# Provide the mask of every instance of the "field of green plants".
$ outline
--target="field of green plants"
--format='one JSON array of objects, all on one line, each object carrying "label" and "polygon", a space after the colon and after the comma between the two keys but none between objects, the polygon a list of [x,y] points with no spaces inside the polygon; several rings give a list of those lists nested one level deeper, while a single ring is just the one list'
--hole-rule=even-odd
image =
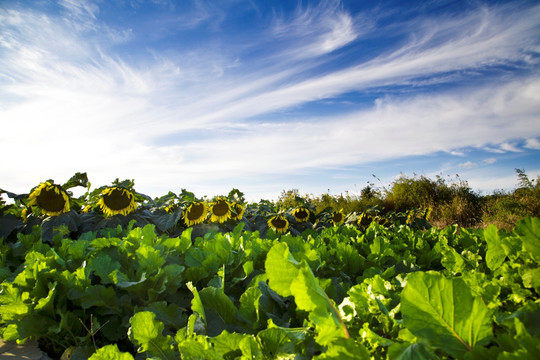
[{"label": "field of green plants", "polygon": [[[432,359],[539,359],[540,355],[540,218],[524,217],[509,231],[491,225],[483,229],[453,225],[440,229],[429,224],[430,208],[384,213],[376,206],[359,213],[330,208],[317,211],[311,203],[297,199],[294,207],[286,208],[270,201],[247,205],[238,189],[216,199],[199,199],[187,191],[152,199],[133,191],[133,182],[119,182],[91,191],[85,174],[77,174],[64,185],[55,185],[53,181],[41,183],[25,195],[0,190],[13,201],[0,203],[0,338],[20,342],[35,338],[51,358],[74,359]],[[68,190],[75,185],[89,189],[79,198],[73,198]]]}]

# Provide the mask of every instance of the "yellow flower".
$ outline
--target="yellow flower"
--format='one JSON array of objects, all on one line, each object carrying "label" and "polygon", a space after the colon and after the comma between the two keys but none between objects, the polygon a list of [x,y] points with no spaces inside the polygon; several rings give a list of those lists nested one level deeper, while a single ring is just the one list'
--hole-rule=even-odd
[{"label": "yellow flower", "polygon": [[414,222],[415,218],[416,215],[414,210],[410,210],[412,211],[409,211],[406,221],[407,226],[408,225],[410,225]]},{"label": "yellow flower", "polygon": [[164,210],[168,213],[172,213],[175,209],[175,204],[171,204],[171,205],[165,207]]},{"label": "yellow flower", "polygon": [[206,219],[207,215],[207,208],[205,203],[201,202],[192,202],[188,207],[182,214],[184,220],[187,226],[195,225],[201,223]]},{"label": "yellow flower", "polygon": [[70,211],[69,198],[67,192],[57,185],[51,184],[50,182],[40,183],[40,184],[29,196],[29,202],[27,206],[37,206],[42,210],[44,214],[51,216],[56,216]]},{"label": "yellow flower", "polygon": [[342,224],[345,218],[345,217],[342,211],[341,210],[339,211],[334,211],[332,214],[331,218],[331,222],[335,225]]},{"label": "yellow flower", "polygon": [[213,222],[217,222],[222,223],[230,219],[232,215],[231,206],[226,199],[222,197],[218,197],[216,201],[210,205],[210,209],[211,219],[209,219]]},{"label": "yellow flower", "polygon": [[267,223],[269,227],[273,229],[278,233],[282,234],[286,232],[288,230],[289,224],[288,220],[282,215],[277,215],[269,219]]},{"label": "yellow flower", "polygon": [[242,205],[235,202],[232,205],[232,207],[234,211],[231,217],[232,220],[236,220],[238,221],[242,219],[245,211],[245,209]]},{"label": "yellow flower", "polygon": [[24,222],[28,221],[27,220],[27,216],[28,208],[26,207],[24,207],[21,212],[21,217],[22,217]]},{"label": "yellow flower", "polygon": [[297,222],[301,223],[302,222],[307,222],[310,216],[310,210],[304,207],[300,207],[295,209],[292,214],[295,218]]},{"label": "yellow flower", "polygon": [[110,187],[102,191],[100,201],[99,199],[98,204],[106,216],[111,216],[119,214],[122,215],[127,215],[131,213],[136,210],[137,206],[133,192],[127,189],[119,187]]},{"label": "yellow flower", "polygon": [[424,213],[424,218],[426,221],[430,221],[429,220],[431,216],[431,214],[433,210],[433,209],[431,206],[427,208]]}]

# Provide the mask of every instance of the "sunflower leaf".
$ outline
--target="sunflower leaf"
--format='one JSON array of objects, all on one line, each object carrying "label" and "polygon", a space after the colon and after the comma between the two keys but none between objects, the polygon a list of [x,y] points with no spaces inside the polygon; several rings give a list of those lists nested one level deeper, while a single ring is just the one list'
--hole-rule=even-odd
[{"label": "sunflower leaf", "polygon": [[523,247],[537,263],[540,263],[540,218],[533,218],[529,217],[521,220],[517,223],[514,231],[519,234],[521,238],[523,243]]},{"label": "sunflower leaf", "polygon": [[74,187],[78,186],[87,187],[89,181],[86,172],[82,173],[78,172],[70,178],[66,183],[61,186],[64,190],[67,190]]},{"label": "sunflower leaf", "polygon": [[434,347],[438,347],[457,358],[462,358],[468,352],[473,350],[477,344],[488,338],[492,333],[492,327],[491,312],[483,302],[481,298],[473,296],[470,288],[461,278],[447,279],[440,273],[432,272],[416,272],[408,275],[406,285],[401,295],[401,310],[405,327],[418,337],[428,339]]},{"label": "sunflower leaf", "polygon": [[128,332],[130,340],[139,346],[139,352],[145,352],[149,355],[162,359],[176,359],[173,346],[173,340],[170,335],[164,336],[162,334],[164,327],[163,323],[155,319],[156,315],[154,313],[147,311],[135,313],[130,320],[131,327]]},{"label": "sunflower leaf", "polygon": [[498,231],[495,225],[491,224],[484,231],[484,237],[487,243],[486,264],[490,270],[494,271],[499,268],[506,258],[506,254],[504,249],[501,245],[501,240],[499,236]]},{"label": "sunflower leaf", "polygon": [[107,345],[97,350],[88,360],[134,360],[133,356],[129,353],[121,352],[116,344],[111,345]]}]

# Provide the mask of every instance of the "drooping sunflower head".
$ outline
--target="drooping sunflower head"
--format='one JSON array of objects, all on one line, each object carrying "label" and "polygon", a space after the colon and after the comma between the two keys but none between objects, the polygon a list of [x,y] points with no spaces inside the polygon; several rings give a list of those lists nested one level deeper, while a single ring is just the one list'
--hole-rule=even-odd
[{"label": "drooping sunflower head", "polygon": [[414,210],[410,210],[407,216],[406,223],[407,225],[411,225],[414,221],[416,216],[416,214]]},{"label": "drooping sunflower head", "polygon": [[217,222],[222,223],[226,221],[231,218],[232,214],[231,207],[230,203],[223,197],[218,197],[215,202],[210,205],[211,222]]},{"label": "drooping sunflower head", "polygon": [[110,187],[105,189],[101,192],[101,196],[97,204],[99,206],[106,216],[121,215],[127,215],[135,211],[137,207],[137,203],[135,201],[135,197],[134,193],[130,190],[120,187]]},{"label": "drooping sunflower head", "polygon": [[206,219],[207,215],[207,205],[203,202],[192,202],[183,213],[183,218],[187,226],[195,225],[201,223]]},{"label": "drooping sunflower head", "polygon": [[289,226],[289,221],[282,215],[277,215],[269,219],[267,223],[270,228],[274,229],[277,233],[282,234],[286,232],[288,230]]},{"label": "drooping sunflower head", "polygon": [[430,205],[425,211],[424,214],[424,218],[427,222],[428,221],[430,220],[433,209]]},{"label": "drooping sunflower head", "polygon": [[345,218],[345,216],[342,211],[334,211],[331,216],[331,222],[335,225],[342,224]]},{"label": "drooping sunflower head", "polygon": [[310,216],[310,210],[304,207],[299,207],[294,210],[292,214],[295,218],[297,222],[301,223],[302,222],[306,222],[308,221]]},{"label": "drooping sunflower head", "polygon": [[234,220],[238,221],[242,219],[245,211],[245,207],[238,203],[235,202],[231,204],[232,210],[233,208],[233,213],[231,217],[232,220]]},{"label": "drooping sunflower head", "polygon": [[369,215],[365,213],[362,213],[359,218],[357,222],[357,224],[359,227],[366,228],[370,225],[373,220],[373,218]]},{"label": "drooping sunflower head", "polygon": [[40,183],[40,184],[29,196],[28,206],[38,206],[44,214],[51,216],[56,216],[70,211],[69,197],[66,191],[59,186],[48,182]]}]

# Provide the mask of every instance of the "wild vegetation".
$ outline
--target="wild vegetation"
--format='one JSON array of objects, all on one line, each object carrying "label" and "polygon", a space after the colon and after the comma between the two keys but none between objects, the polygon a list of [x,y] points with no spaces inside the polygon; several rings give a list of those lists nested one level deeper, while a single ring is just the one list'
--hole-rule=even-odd
[{"label": "wild vegetation", "polygon": [[[517,171],[521,186],[513,192],[484,197],[476,194],[462,181],[453,183],[421,177],[397,179],[386,191],[368,185],[359,197],[339,196],[303,197],[294,191],[285,192],[277,202],[267,201],[248,204],[239,189],[213,199],[199,198],[185,190],[154,199],[134,191],[134,181],[120,181],[92,190],[85,174],[78,173],[62,185],[46,180],[24,195],[3,191],[13,201],[0,203],[0,338],[23,343],[32,338],[54,359],[306,359],[444,359],[499,360],[540,358],[540,218],[520,215],[538,212],[538,181],[529,180],[524,171]],[[492,224],[482,229],[489,216],[512,227],[501,229]],[[86,193],[75,199],[69,190],[77,185],[86,188]],[[453,223],[442,228],[430,225],[434,221]],[[499,211],[487,212],[488,204]]]},{"label": "wild vegetation", "polygon": [[369,184],[361,190],[359,195],[353,195],[349,192],[337,195],[323,194],[319,196],[307,195],[301,195],[297,189],[282,191],[278,201],[279,205],[285,207],[294,207],[300,203],[307,202],[313,205],[317,212],[329,207],[342,210],[346,213],[361,212],[377,209],[383,214],[394,212],[406,212],[412,209],[432,209],[430,223],[435,226],[442,228],[454,224],[461,226],[486,228],[489,224],[494,224],[500,228],[511,229],[518,220],[526,216],[540,216],[540,176],[536,179],[530,179],[524,170],[516,169],[517,179],[517,187],[511,191],[498,190],[491,194],[481,194],[473,190],[466,181],[457,176],[453,179],[446,179],[440,176],[432,179],[425,176],[401,177],[388,186],[381,185],[377,187],[374,182]]}]

